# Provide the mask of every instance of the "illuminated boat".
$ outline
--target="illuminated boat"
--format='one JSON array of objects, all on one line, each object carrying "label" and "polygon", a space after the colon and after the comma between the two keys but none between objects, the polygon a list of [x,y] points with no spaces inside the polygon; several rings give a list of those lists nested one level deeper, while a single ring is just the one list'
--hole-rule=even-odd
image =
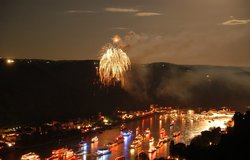
[{"label": "illuminated boat", "polygon": [[169,141],[170,140],[168,136],[165,136],[161,138],[160,137],[159,141],[165,143]]},{"label": "illuminated boat", "polygon": [[135,149],[141,147],[141,143],[137,143],[139,144],[131,144],[129,148],[131,149]]},{"label": "illuminated boat", "polygon": [[125,124],[122,124],[120,128],[120,131],[122,131],[126,129],[126,128]]},{"label": "illuminated boat", "polygon": [[148,127],[145,131],[145,135],[149,135],[150,133],[150,129]]},{"label": "illuminated boat", "polygon": [[54,150],[52,152],[52,156],[46,159],[47,160],[59,160],[57,159],[64,160],[76,160],[77,158],[75,156],[75,152],[74,154],[73,150],[65,148],[60,148],[62,149]]},{"label": "illuminated boat", "polygon": [[122,135],[118,135],[120,136],[116,137],[115,142],[119,143],[117,144],[123,143],[124,138],[123,137]]},{"label": "illuminated boat", "polygon": [[139,125],[136,129],[136,131],[140,132],[138,131],[140,131]]},{"label": "illuminated boat", "polygon": [[123,156],[118,156],[120,157],[116,157],[115,160],[125,160],[125,157]]},{"label": "illuminated boat", "polygon": [[170,124],[170,127],[173,127],[174,123],[174,120],[172,120]]},{"label": "illuminated boat", "polygon": [[87,142],[85,141],[81,141],[79,144],[80,147],[84,147],[87,146]]},{"label": "illuminated boat", "polygon": [[153,146],[151,146],[148,151],[148,153],[154,153],[156,150],[157,149]]},{"label": "illuminated boat", "polygon": [[162,120],[163,118],[163,116],[161,114],[159,117],[159,120]]},{"label": "illuminated boat", "polygon": [[107,147],[102,147],[104,148],[99,148],[96,152],[97,155],[100,156],[108,154],[111,154],[111,150]]},{"label": "illuminated boat", "polygon": [[21,156],[21,160],[40,160],[39,155],[38,155],[33,152],[30,152]]},{"label": "illuminated boat", "polygon": [[80,149],[76,154],[77,155],[82,155],[87,154],[88,144],[86,141],[82,141],[79,143]]},{"label": "illuminated boat", "polygon": [[5,143],[8,147],[12,147],[15,146],[15,142],[11,141],[6,141]]},{"label": "illuminated boat", "polygon": [[173,133],[173,137],[177,137],[180,136],[181,132],[179,131]]},{"label": "illuminated boat", "polygon": [[132,131],[130,130],[124,130],[126,131],[122,131],[122,133],[123,137],[127,137],[131,135],[132,135]]},{"label": "illuminated boat", "polygon": [[164,136],[165,134],[165,129],[163,128],[161,128],[160,132],[161,133],[159,134]]},{"label": "illuminated boat", "polygon": [[143,141],[143,136],[139,134],[135,137],[135,140]]},{"label": "illuminated boat", "polygon": [[156,148],[159,148],[163,146],[164,142],[159,140],[159,141],[156,146]]},{"label": "illuminated boat", "polygon": [[91,139],[91,143],[92,143],[98,142],[98,137],[96,136]]},{"label": "illuminated boat", "polygon": [[130,146],[129,148],[131,149],[135,149],[136,148],[141,147],[141,142],[137,140],[134,140]]},{"label": "illuminated boat", "polygon": [[154,142],[154,137],[150,137],[149,142],[152,142],[150,143]]},{"label": "illuminated boat", "polygon": [[111,148],[117,146],[119,144],[116,142],[111,142],[105,145],[106,147]]},{"label": "illuminated boat", "polygon": [[135,146],[137,145],[133,144],[130,144],[129,149],[135,149],[136,147]]}]

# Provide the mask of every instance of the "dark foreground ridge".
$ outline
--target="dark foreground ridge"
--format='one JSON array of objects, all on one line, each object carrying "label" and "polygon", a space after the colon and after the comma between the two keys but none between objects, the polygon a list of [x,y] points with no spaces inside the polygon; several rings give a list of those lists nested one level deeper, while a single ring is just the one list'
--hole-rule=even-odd
[{"label": "dark foreground ridge", "polygon": [[101,85],[98,79],[97,72],[99,61],[94,60],[78,61],[62,61],[17,59],[12,63],[7,63],[7,59],[0,59],[0,126],[22,123],[26,122],[30,123],[45,122],[53,119],[60,120],[94,115],[99,112],[107,113],[111,113],[118,107],[128,110],[139,110],[150,104],[158,104],[162,106],[199,106],[206,107],[237,106],[236,110],[245,109],[250,103],[249,96],[250,98],[250,68],[238,67],[198,66],[182,65],[178,65],[166,63],[156,63],[141,65],[133,64],[130,71],[125,76],[125,86],[121,88],[120,86],[112,86],[108,87]]}]

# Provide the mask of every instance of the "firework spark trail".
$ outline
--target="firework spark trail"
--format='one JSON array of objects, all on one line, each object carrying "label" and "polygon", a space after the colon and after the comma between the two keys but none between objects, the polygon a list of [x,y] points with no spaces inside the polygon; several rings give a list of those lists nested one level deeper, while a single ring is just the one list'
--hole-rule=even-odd
[{"label": "firework spark trail", "polygon": [[126,53],[121,50],[123,49],[118,48],[118,46],[112,44],[108,44],[108,45],[104,47],[101,59],[100,58],[99,71],[100,81],[105,85],[114,85],[116,81],[120,81],[123,86],[124,83],[124,74],[129,68],[131,64],[130,60]]}]

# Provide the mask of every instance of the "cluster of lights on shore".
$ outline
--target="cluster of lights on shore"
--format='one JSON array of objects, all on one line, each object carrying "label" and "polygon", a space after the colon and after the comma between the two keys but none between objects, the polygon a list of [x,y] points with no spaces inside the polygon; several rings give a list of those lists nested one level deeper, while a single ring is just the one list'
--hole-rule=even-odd
[{"label": "cluster of lights on shore", "polygon": [[6,59],[6,63],[9,64],[13,64],[15,61],[12,59]]}]

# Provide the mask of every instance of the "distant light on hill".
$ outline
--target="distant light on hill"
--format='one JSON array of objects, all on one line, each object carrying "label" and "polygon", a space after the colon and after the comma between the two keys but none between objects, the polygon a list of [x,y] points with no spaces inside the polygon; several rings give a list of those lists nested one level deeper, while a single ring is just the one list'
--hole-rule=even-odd
[{"label": "distant light on hill", "polygon": [[12,59],[6,59],[6,63],[9,64],[13,64],[15,61]]}]

